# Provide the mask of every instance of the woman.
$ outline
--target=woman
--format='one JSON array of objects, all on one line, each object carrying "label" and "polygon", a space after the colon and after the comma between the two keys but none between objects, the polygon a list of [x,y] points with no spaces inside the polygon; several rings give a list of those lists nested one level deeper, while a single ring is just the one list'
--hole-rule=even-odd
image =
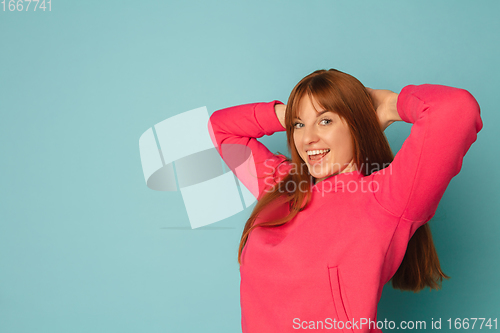
[{"label": "woman", "polygon": [[[376,323],[377,306],[384,285],[391,280],[394,288],[416,292],[426,287],[438,289],[443,277],[448,278],[441,270],[428,225],[449,182],[460,171],[463,158],[482,127],[479,105],[468,91],[447,86],[426,84],[405,86],[398,95],[391,91],[366,88],[356,78],[334,69],[315,71],[300,81],[293,89],[286,105],[279,101],[241,105],[216,111],[211,117],[209,126],[214,143],[222,157],[258,201],[243,231],[238,258],[240,263],[242,323],[243,332],[295,332],[299,329],[352,332],[380,332],[381,325]],[[396,120],[413,124],[410,135],[394,158],[383,131]],[[285,130],[291,158],[271,152],[255,138]]]}]

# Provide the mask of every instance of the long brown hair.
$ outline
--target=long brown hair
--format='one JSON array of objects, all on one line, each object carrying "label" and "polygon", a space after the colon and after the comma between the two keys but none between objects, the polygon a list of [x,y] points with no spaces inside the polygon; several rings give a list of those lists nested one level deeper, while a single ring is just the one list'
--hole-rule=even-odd
[{"label": "long brown hair", "polygon": [[[302,79],[293,89],[286,105],[285,122],[288,149],[291,153],[291,158],[282,155],[292,165],[294,172],[290,172],[260,198],[245,225],[238,250],[238,261],[241,265],[242,252],[251,231],[258,227],[274,227],[282,225],[290,221],[309,204],[311,197],[311,183],[313,179],[309,173],[305,162],[300,156],[295,146],[293,138],[294,127],[293,120],[298,114],[300,101],[306,94],[317,101],[320,106],[329,110],[333,110],[347,123],[353,140],[354,152],[353,162],[356,167],[363,166],[359,171],[365,176],[379,170],[381,165],[387,166],[393,161],[394,156],[384,133],[379,124],[372,97],[360,81],[350,75],[334,69],[324,70],[316,70]],[[432,238],[430,228],[427,223],[416,230],[409,242],[404,258],[399,268],[391,280],[393,288],[417,292],[428,286],[432,289],[439,289],[443,278],[449,278],[441,270],[439,261]],[[277,219],[256,223],[257,216],[272,202],[279,202],[283,204],[287,204],[290,211],[287,215]],[[287,185],[291,182],[296,186],[292,186],[293,190]],[[367,166],[378,166],[372,168]]]}]

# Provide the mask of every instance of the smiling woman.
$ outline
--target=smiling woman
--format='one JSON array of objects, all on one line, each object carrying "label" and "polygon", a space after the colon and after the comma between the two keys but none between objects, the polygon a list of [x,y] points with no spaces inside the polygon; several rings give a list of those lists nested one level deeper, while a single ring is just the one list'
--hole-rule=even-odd
[{"label": "smiling woman", "polygon": [[[330,318],[340,324],[344,332],[353,332],[353,327],[359,328],[359,332],[380,332],[379,328],[361,325],[376,320],[377,306],[384,285],[391,280],[394,288],[417,292],[427,287],[439,290],[442,279],[448,277],[442,272],[427,222],[434,216],[439,202],[450,181],[460,170],[464,156],[482,128],[479,106],[473,96],[466,90],[446,86],[429,84],[405,86],[399,94],[387,90],[366,88],[356,78],[334,69],[315,71],[301,80],[292,90],[286,106],[279,100],[235,106],[217,111],[211,116],[209,127],[212,131],[214,144],[225,161],[233,159],[227,146],[241,145],[252,153],[244,159],[254,164],[249,167],[233,170],[244,183],[249,181],[240,175],[242,169],[255,170],[257,175],[258,201],[244,228],[238,253],[240,263],[242,323],[243,332],[295,332],[294,319],[308,322]],[[414,124],[411,133],[395,157],[383,132],[395,120]],[[270,152],[257,138],[285,130],[291,158]]]},{"label": "smiling woman", "polygon": [[294,143],[298,153],[306,163],[310,173],[315,179],[315,183],[325,179],[330,176],[335,174],[357,170],[353,163],[353,154],[354,150],[352,138],[348,124],[338,115],[332,111],[327,110],[317,111],[320,107],[315,99],[306,96],[301,99],[299,107],[300,113],[293,122],[294,131],[293,136]]}]

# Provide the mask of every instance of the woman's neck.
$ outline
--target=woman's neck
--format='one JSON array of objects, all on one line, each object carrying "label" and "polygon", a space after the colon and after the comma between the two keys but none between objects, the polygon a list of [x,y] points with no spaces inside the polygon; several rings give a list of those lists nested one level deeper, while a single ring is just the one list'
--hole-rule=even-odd
[{"label": "woman's neck", "polygon": [[[343,173],[346,173],[351,172],[357,170],[357,169],[354,163],[354,159],[353,158],[350,162],[343,170],[336,174],[335,175]],[[316,184],[334,175],[332,175],[319,179],[315,178],[315,183],[313,184]]]}]

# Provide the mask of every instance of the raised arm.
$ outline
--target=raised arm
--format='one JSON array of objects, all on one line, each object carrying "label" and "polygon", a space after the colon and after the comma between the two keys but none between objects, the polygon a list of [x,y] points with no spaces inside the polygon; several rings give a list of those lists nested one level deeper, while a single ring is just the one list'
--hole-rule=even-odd
[{"label": "raised arm", "polygon": [[283,103],[277,100],[270,102],[245,104],[218,110],[211,115],[208,126],[209,132],[215,147],[225,162],[250,192],[258,199],[262,196],[264,189],[269,188],[273,182],[278,168],[287,158],[283,156],[274,154],[256,139],[266,135],[271,135],[276,132],[286,131],[280,122],[279,116],[283,112],[284,117]]},{"label": "raised arm", "polygon": [[415,223],[419,226],[430,220],[437,210],[438,204],[452,178],[458,174],[461,169],[463,158],[477,136],[483,125],[480,116],[480,108],[474,97],[466,90],[447,86],[430,84],[410,85],[403,88],[397,97],[397,111],[401,119],[408,123],[412,123],[411,133],[389,166],[372,174],[373,188],[375,197],[381,206],[394,215]]}]

